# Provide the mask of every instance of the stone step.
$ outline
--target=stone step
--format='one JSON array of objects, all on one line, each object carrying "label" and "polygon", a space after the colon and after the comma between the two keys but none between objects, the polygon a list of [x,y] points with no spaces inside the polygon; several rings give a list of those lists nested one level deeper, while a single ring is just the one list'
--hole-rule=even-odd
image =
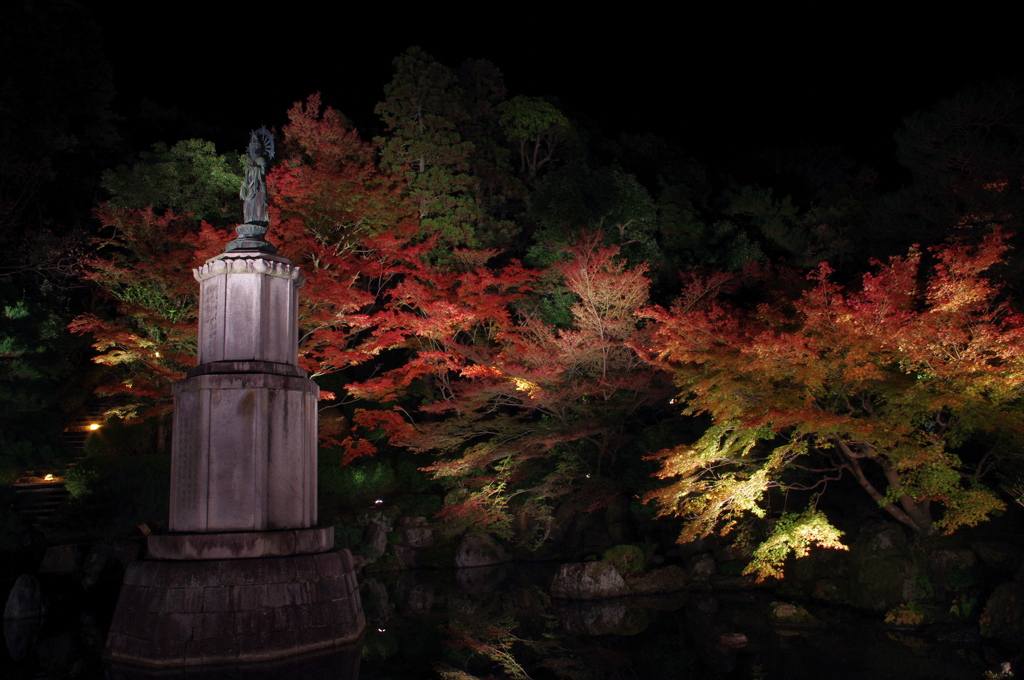
[{"label": "stone step", "polygon": [[[20,515],[34,526],[44,524],[58,507],[69,497],[61,478],[46,480],[48,474],[57,474],[58,470],[53,470],[30,470],[22,471],[14,486],[15,494],[15,508]],[[69,424],[61,434],[62,440],[71,450],[72,456],[68,467],[74,467],[85,455],[84,444],[94,424],[102,424],[104,420],[104,413],[117,404],[117,400],[110,398],[101,398],[89,402],[80,411],[76,419]]]},{"label": "stone step", "polygon": [[95,425],[102,426],[105,421],[104,414],[118,402],[112,398],[102,398],[88,403],[79,413],[78,417],[66,427],[61,436],[64,441],[73,451],[72,459],[68,466],[75,466],[85,455],[85,442],[91,432],[95,430]]},{"label": "stone step", "polygon": [[14,492],[15,508],[19,515],[34,526],[39,526],[47,521],[69,496],[63,481],[34,481],[32,482],[21,482],[14,484]]}]

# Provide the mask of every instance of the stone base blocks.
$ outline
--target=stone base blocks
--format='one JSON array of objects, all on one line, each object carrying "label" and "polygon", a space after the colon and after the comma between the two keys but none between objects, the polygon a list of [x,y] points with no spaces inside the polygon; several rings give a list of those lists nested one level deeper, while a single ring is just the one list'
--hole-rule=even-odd
[{"label": "stone base blocks", "polygon": [[238,559],[320,553],[332,550],[334,546],[334,526],[321,526],[304,529],[274,531],[205,533],[150,535],[147,541],[147,552],[150,559],[183,560]]},{"label": "stone base blocks", "polygon": [[350,553],[345,549],[316,554],[246,559],[191,561],[139,561],[129,565],[107,642],[107,655],[112,660],[147,666],[198,666],[229,663],[245,663],[278,659],[355,642],[361,637],[365,622]]}]

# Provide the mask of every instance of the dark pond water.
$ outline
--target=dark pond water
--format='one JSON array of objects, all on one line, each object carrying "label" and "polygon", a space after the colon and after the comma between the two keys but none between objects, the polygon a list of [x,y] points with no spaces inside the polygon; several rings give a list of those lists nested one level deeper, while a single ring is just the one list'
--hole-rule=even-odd
[{"label": "dark pond water", "polygon": [[621,599],[596,603],[553,602],[545,593],[552,569],[509,566],[491,569],[405,572],[367,576],[361,586],[368,627],[360,646],[273,665],[156,672],[106,665],[99,659],[113,607],[112,596],[79,603],[65,602],[45,622],[4,622],[5,646],[0,661],[0,677],[129,680],[145,678],[295,678],[349,680],[515,678],[586,680],[707,678],[712,679],[950,679],[980,678],[1000,660],[965,630],[892,630],[876,619],[848,610],[800,602],[810,616],[796,625],[778,625],[780,599],[767,592],[692,591],[669,596]]}]

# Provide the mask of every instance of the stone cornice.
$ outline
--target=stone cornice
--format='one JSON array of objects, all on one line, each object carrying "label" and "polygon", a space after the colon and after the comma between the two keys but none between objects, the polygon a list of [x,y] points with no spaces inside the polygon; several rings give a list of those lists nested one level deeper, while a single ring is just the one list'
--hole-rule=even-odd
[{"label": "stone cornice", "polygon": [[304,284],[305,278],[300,268],[291,264],[286,258],[271,256],[262,253],[244,254],[239,253],[222,255],[212,258],[199,268],[193,270],[195,279],[200,282],[213,277],[224,274],[257,274],[276,278],[289,279],[294,281],[297,288],[301,288]]}]

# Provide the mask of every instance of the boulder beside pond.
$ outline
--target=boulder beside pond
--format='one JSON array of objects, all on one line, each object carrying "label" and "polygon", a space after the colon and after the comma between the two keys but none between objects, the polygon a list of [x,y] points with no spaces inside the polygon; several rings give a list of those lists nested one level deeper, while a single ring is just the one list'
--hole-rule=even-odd
[{"label": "boulder beside pond", "polygon": [[487,566],[501,564],[507,561],[505,550],[497,541],[488,536],[480,534],[467,534],[461,541],[456,551],[455,558],[455,566],[459,568],[466,568]]},{"label": "boulder beside pond", "polygon": [[22,574],[18,578],[8,596],[2,617],[6,620],[15,620],[35,618],[40,617],[46,613],[47,607],[38,579],[34,576],[29,574]]},{"label": "boulder beside pond", "polygon": [[901,526],[889,522],[863,528],[850,549],[850,568],[849,591],[850,604],[861,609],[882,612],[920,597],[918,581],[921,573],[905,532]]},{"label": "boulder beside pond", "polygon": [[576,600],[597,600],[632,595],[631,590],[614,566],[604,561],[562,564],[553,579],[550,591],[553,598]]},{"label": "boulder beside pond", "polygon": [[78,571],[82,566],[88,551],[88,546],[81,544],[51,546],[47,549],[41,564],[38,569],[39,574],[70,575]]},{"label": "boulder beside pond", "polygon": [[671,593],[683,590],[687,583],[687,574],[682,568],[676,565],[671,565],[625,580],[633,595],[647,595]]},{"label": "boulder beside pond", "polygon": [[702,553],[693,556],[688,561],[686,567],[686,573],[691,581],[697,583],[706,583],[717,571],[717,565],[713,556],[708,553]]},{"label": "boulder beside pond", "polygon": [[387,546],[387,534],[389,530],[388,525],[380,520],[372,519],[367,522],[365,527],[363,539],[363,544],[369,558],[373,560],[379,559],[385,553]]},{"label": "boulder beside pond", "polygon": [[424,548],[431,547],[434,542],[434,533],[425,517],[420,516],[416,517],[403,517],[398,520],[398,529],[402,544],[412,548]]},{"label": "boulder beside pond", "polygon": [[933,550],[927,555],[926,566],[927,575],[936,586],[942,589],[949,589],[961,575],[974,571],[978,565],[978,561],[974,552],[964,548],[946,548]]},{"label": "boulder beside pond", "polygon": [[1015,579],[998,586],[989,597],[979,621],[982,636],[996,640],[1009,649],[1016,651],[1024,651],[1024,568],[1021,568]]},{"label": "boulder beside pond", "polygon": [[798,605],[787,602],[771,602],[770,620],[774,626],[783,627],[794,627],[813,628],[824,627],[824,624],[812,615],[804,608]]}]

